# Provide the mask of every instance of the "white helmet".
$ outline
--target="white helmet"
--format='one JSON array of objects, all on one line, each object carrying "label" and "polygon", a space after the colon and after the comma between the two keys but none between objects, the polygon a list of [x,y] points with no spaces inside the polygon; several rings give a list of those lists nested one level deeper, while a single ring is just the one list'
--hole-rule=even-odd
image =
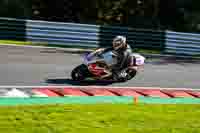
[{"label": "white helmet", "polygon": [[126,43],[126,37],[122,36],[116,36],[113,40],[113,46],[114,50],[118,50],[121,49],[126,48],[127,44]]}]

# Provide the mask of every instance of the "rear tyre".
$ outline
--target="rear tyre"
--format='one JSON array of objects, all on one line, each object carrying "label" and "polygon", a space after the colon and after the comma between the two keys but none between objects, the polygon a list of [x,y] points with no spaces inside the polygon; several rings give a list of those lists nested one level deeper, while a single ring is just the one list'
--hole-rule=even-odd
[{"label": "rear tyre", "polygon": [[78,66],[72,70],[71,74],[71,78],[74,80],[78,81],[83,80],[87,77],[89,72],[88,73],[88,69],[86,65],[82,64]]}]

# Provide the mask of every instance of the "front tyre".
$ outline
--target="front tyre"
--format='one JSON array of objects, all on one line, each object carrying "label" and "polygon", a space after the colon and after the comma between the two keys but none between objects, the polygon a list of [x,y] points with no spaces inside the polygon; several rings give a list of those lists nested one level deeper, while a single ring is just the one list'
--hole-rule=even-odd
[{"label": "front tyre", "polygon": [[82,80],[83,80],[87,77],[88,73],[88,69],[86,65],[82,64],[78,66],[72,70],[71,74],[71,78],[74,80],[78,81],[79,79],[79,81]]}]

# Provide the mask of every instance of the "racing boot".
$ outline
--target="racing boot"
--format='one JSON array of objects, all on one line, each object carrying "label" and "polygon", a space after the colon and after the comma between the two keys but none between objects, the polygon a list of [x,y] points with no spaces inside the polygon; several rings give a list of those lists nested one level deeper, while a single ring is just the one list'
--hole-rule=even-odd
[{"label": "racing boot", "polygon": [[127,74],[126,70],[122,70],[120,71],[113,71],[113,80],[118,81],[123,81],[121,82],[126,81],[127,77],[126,79],[127,75]]}]

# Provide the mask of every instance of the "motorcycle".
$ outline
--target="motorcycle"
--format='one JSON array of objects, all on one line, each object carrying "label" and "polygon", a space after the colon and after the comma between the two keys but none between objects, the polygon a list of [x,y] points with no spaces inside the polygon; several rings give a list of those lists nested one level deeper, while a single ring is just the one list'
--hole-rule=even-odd
[{"label": "motorcycle", "polygon": [[117,78],[117,80],[111,70],[111,66],[117,61],[115,54],[113,51],[109,51],[100,55],[91,56],[91,53],[87,53],[83,55],[83,63],[74,68],[71,73],[71,77],[73,80],[80,81],[90,78],[97,80],[101,80],[124,81],[130,80],[134,77],[135,77],[140,67],[141,69],[144,64],[146,58],[137,53],[132,53],[131,56],[135,57],[130,59],[133,59],[131,60],[127,63],[132,64],[126,69],[125,69],[123,78]]}]

